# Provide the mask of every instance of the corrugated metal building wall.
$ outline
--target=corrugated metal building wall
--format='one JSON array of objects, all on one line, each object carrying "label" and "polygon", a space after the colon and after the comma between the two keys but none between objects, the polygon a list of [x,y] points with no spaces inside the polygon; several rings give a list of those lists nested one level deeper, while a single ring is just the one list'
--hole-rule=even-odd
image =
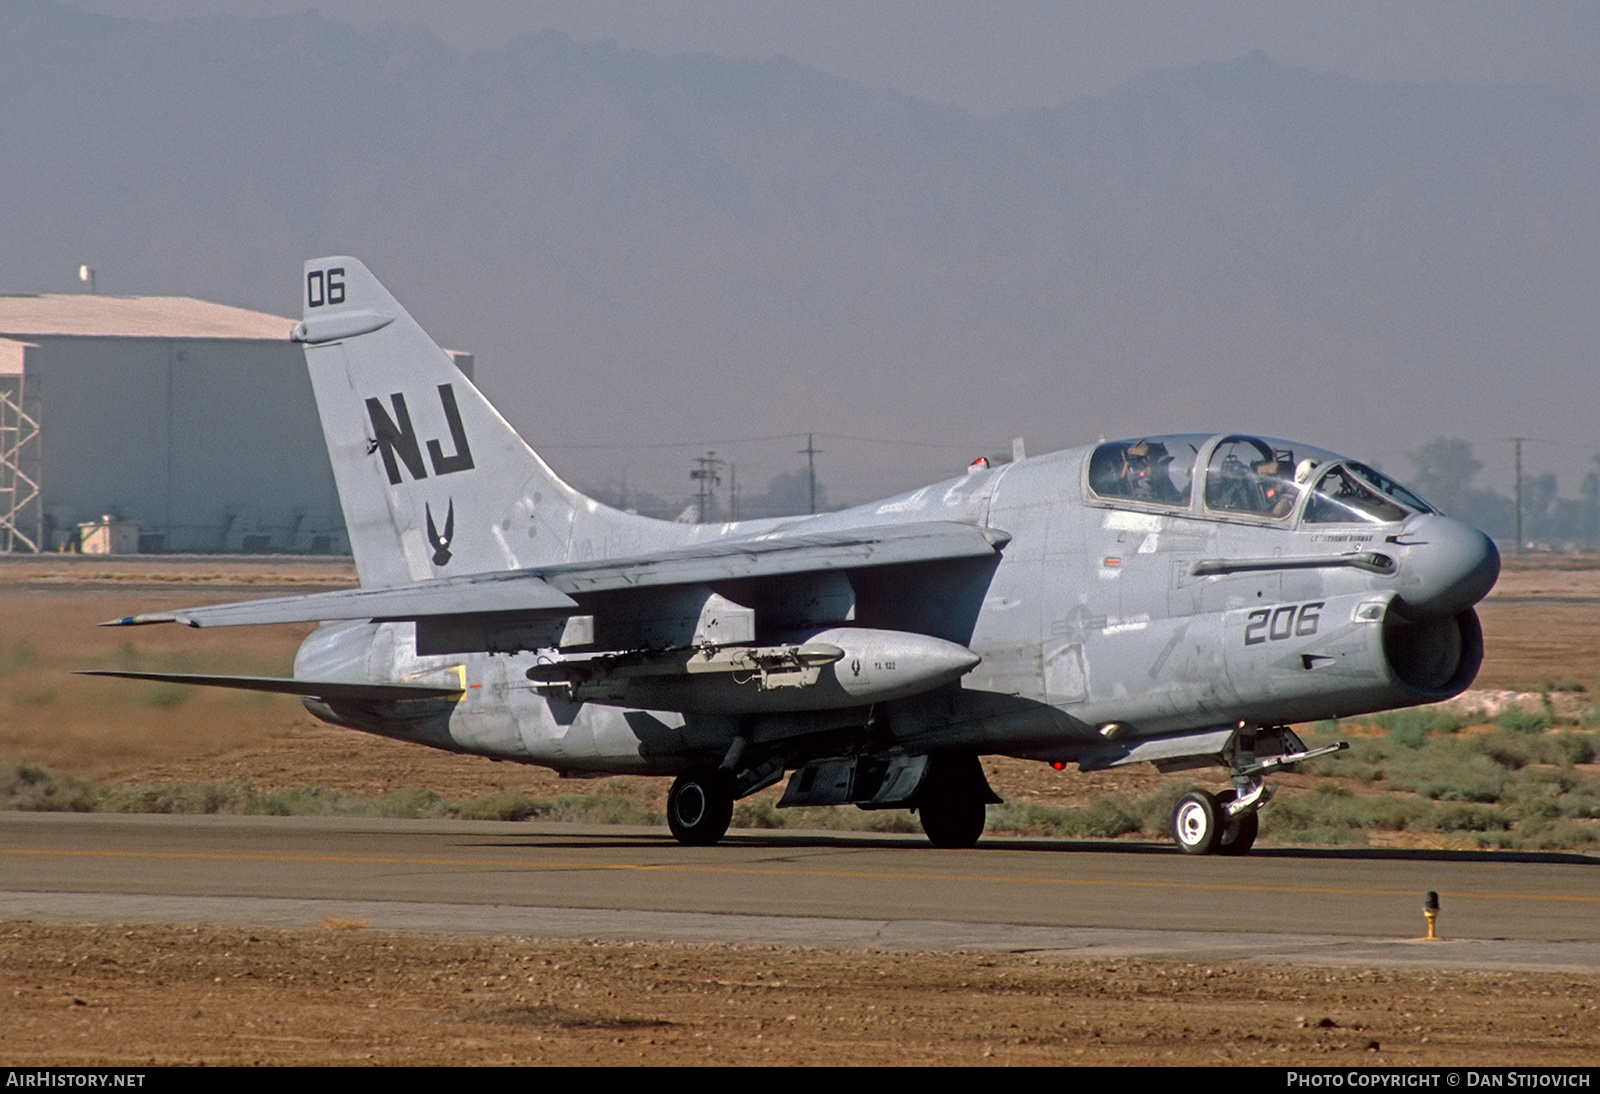
[{"label": "corrugated metal building wall", "polygon": [[[40,496],[37,516],[41,549],[58,550],[70,543],[78,524],[111,515],[138,525],[140,551],[174,553],[347,553],[348,544],[301,349],[286,339],[292,320],[183,298],[60,296],[0,296],[0,357],[20,364],[18,385],[36,411],[38,430],[33,456]],[[457,363],[470,374],[471,357],[456,354]]]}]

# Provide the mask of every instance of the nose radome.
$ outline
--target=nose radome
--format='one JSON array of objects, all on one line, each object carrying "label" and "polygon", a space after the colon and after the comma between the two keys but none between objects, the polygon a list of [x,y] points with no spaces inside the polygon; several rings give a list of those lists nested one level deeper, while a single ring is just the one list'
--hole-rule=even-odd
[{"label": "nose radome", "polygon": [[1482,599],[1497,581],[1500,568],[1500,555],[1493,541],[1473,527],[1437,514],[1424,514],[1413,519],[1394,542],[1404,549],[1399,578],[1399,594],[1410,616],[1441,617],[1457,614]]}]

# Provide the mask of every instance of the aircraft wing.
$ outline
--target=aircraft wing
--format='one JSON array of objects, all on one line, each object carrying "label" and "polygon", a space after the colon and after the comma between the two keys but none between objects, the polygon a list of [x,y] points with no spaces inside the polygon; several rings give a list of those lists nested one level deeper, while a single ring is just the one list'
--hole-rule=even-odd
[{"label": "aircraft wing", "polygon": [[992,556],[1010,540],[1006,533],[953,522],[919,522],[833,532],[788,535],[778,532],[629,557],[442,579],[386,588],[344,590],[140,614],[110,621],[104,625],[121,626],[173,622],[199,627],[373,619],[387,621],[484,614],[561,617],[580,610],[570,595],[649,587],[714,583],[742,579],[921,562]]},{"label": "aircraft wing", "polygon": [[[536,571],[553,587],[567,593],[604,592],[627,588],[710,583],[740,579],[973,557],[991,556],[1011,538],[1004,533],[953,522],[923,522],[834,532],[789,535],[779,532],[751,538],[723,540],[687,548],[627,558],[556,566]],[[492,581],[513,575],[487,575]]]}]

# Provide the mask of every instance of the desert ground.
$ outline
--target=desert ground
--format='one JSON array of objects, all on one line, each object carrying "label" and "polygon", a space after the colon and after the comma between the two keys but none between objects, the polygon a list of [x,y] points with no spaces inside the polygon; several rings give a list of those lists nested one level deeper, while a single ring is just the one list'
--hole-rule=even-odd
[{"label": "desert ground", "polygon": [[823,1064],[1411,1066],[1593,1066],[1600,1057],[1600,976],[1319,969],[1139,960],[1055,961],[1047,954],[917,953],[384,934],[337,922],[320,931],[272,931],[214,927],[71,927],[0,923],[0,1057],[7,1065],[314,1064]]},{"label": "desert ground", "polygon": [[[1600,1059],[1600,975],[1328,969],[1151,961],[1058,961],[1045,954],[914,953],[385,934],[334,921],[319,931],[26,923],[0,924],[0,1060],[9,1065],[240,1063],[855,1063],[1409,1065],[1590,1065]],[[320,725],[291,698],[72,677],[69,670],[94,666],[285,675],[304,628],[97,628],[93,624],[136,611],[353,584],[348,561],[71,558],[0,561],[0,765],[36,764],[56,772],[113,783],[243,781],[261,789],[314,783],[364,796],[420,786],[457,801],[505,790],[540,798],[596,787],[661,808],[667,782],[632,778],[571,785],[542,770],[430,752]],[[1561,679],[1592,687],[1600,675],[1600,559],[1509,559],[1498,589],[1480,608],[1489,652],[1476,688],[1527,692]],[[1104,793],[1144,795],[1161,777],[1143,770],[1086,776],[1011,760],[985,760],[991,781],[1007,797],[1070,805]],[[1285,776],[1283,794],[1307,785],[1307,776]]]}]

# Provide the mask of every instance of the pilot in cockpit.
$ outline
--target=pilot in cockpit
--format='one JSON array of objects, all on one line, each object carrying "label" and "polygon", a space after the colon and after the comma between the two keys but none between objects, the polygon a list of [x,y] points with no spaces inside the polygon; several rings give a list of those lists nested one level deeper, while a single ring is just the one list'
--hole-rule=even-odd
[{"label": "pilot in cockpit", "polygon": [[[1301,491],[1294,478],[1295,461],[1292,451],[1273,448],[1263,441],[1252,438],[1230,438],[1217,447],[1207,485],[1206,501],[1208,509],[1276,520],[1287,518],[1293,510]],[[1238,456],[1241,449],[1249,456],[1252,449],[1262,457],[1246,461]]]},{"label": "pilot in cockpit", "polygon": [[1276,453],[1272,459],[1252,463],[1252,469],[1257,478],[1262,506],[1261,513],[1279,519],[1288,516],[1293,507],[1298,495],[1294,482],[1292,469],[1294,465],[1291,453]]},{"label": "pilot in cockpit", "polygon": [[1163,443],[1141,440],[1124,447],[1119,473],[1120,494],[1137,500],[1173,504],[1182,500],[1172,483],[1169,470],[1173,457],[1168,453]]}]

